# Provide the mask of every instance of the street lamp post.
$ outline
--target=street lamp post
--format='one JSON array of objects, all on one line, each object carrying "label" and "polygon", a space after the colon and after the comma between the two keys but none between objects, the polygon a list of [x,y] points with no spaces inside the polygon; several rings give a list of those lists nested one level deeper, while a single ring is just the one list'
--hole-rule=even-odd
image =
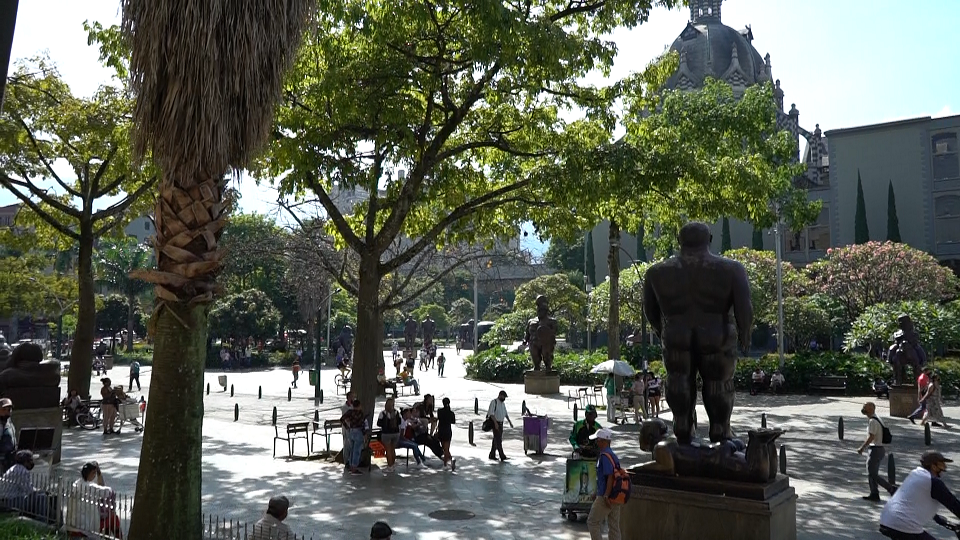
[{"label": "street lamp post", "polygon": [[476,355],[478,351],[478,281],[479,267],[477,271],[474,275],[474,310],[473,345],[473,354]]},{"label": "street lamp post", "polygon": [[782,230],[783,224],[778,211],[777,216],[777,222],[774,229],[775,239],[777,302],[778,315],[777,330],[777,341],[779,362],[779,366],[781,370],[785,367],[784,348],[784,319],[783,306],[782,249],[783,235]]}]

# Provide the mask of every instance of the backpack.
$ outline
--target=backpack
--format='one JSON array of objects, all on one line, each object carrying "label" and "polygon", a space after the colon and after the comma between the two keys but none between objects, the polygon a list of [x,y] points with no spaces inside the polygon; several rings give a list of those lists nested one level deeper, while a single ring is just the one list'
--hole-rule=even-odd
[{"label": "backpack", "polygon": [[883,445],[891,444],[892,440],[892,434],[890,430],[880,421],[878,417],[874,416],[873,419],[877,420],[877,421],[881,426],[882,430],[882,434],[881,441]]},{"label": "backpack", "polygon": [[607,453],[600,453],[608,459],[609,459],[613,467],[612,478],[613,485],[610,491],[609,499],[610,503],[619,505],[624,504],[629,501],[632,487],[631,479],[628,473],[614,462],[612,457]]}]

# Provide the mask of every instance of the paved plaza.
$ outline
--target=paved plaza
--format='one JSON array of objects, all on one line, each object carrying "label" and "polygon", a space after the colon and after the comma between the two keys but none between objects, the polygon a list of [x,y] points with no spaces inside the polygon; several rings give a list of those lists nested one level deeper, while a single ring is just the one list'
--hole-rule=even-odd
[{"label": "paved plaza", "polygon": [[[564,396],[524,396],[522,385],[502,385],[466,380],[463,365],[453,350],[443,350],[449,359],[444,379],[434,371],[417,373],[423,392],[450,398],[458,419],[451,451],[457,458],[457,470],[405,468],[400,458],[396,473],[385,477],[375,465],[369,476],[343,476],[341,466],[323,460],[287,460],[285,442],[278,441],[278,458],[272,458],[274,430],[271,424],[272,407],[278,408],[278,425],[314,418],[313,390],[304,375],[288,403],[289,369],[226,374],[236,396],[220,391],[215,370],[206,374],[212,392],[205,399],[203,512],[252,523],[261,517],[270,496],[283,493],[291,499],[289,525],[299,534],[325,539],[365,539],[374,520],[389,521],[397,539],[588,539],[585,523],[566,522],[559,513],[565,461],[570,449],[567,439],[574,419]],[[768,425],[788,430],[781,440],[787,447],[788,473],[798,495],[797,514],[798,538],[806,540],[884,538],[875,530],[881,506],[860,500],[867,491],[863,458],[855,452],[865,433],[865,423],[859,411],[866,398],[800,396],[739,395],[733,421],[739,434],[759,425],[762,412],[767,414]],[[134,494],[141,437],[131,432],[105,439],[96,432],[71,430],[64,433],[62,473],[71,477],[86,460],[99,460],[108,485],[130,495]],[[923,428],[901,419],[887,419],[887,402],[879,401],[878,410],[895,437],[891,448],[898,466],[898,482],[914,467],[923,448]],[[487,404],[503,388],[509,395],[507,406],[516,427],[505,431],[504,448],[511,459],[504,463],[487,460],[491,437],[478,429]],[[521,406],[523,399],[532,412],[551,416],[549,445],[544,456],[523,456]],[[613,427],[618,436],[612,445],[626,468],[650,459],[638,449],[636,425]],[[337,418],[343,397],[335,394],[332,368],[324,368],[321,379],[325,400],[319,407],[320,418]],[[933,429],[933,445],[950,456],[959,439],[955,430]],[[435,519],[428,515],[439,510],[464,510],[475,516],[458,522]],[[116,382],[126,382],[127,367],[119,367],[109,373]],[[468,445],[467,426],[472,421],[476,424],[476,446]],[[140,378],[149,401],[150,369],[145,367]],[[960,417],[956,402],[949,402],[944,411],[950,419]],[[838,440],[837,421],[845,418],[846,440]],[[960,488],[952,470],[945,477],[948,484]],[[480,400],[481,416],[474,415],[474,397]],[[400,404],[413,404],[418,398],[400,397]],[[234,422],[234,404],[240,405],[240,421]],[[303,456],[306,446],[298,440],[296,452]],[[342,445],[338,435],[331,444],[336,449]],[[257,399],[258,386],[263,386],[263,399]],[[946,531],[930,531],[946,538]],[[701,407],[698,417],[707,418]]]}]

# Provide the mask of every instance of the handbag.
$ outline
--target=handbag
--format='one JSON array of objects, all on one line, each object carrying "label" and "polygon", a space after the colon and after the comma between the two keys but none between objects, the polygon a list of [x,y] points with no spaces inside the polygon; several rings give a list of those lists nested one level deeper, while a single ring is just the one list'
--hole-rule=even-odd
[{"label": "handbag", "polygon": [[493,430],[493,420],[491,417],[487,417],[482,424],[481,429],[485,432],[489,432]]}]

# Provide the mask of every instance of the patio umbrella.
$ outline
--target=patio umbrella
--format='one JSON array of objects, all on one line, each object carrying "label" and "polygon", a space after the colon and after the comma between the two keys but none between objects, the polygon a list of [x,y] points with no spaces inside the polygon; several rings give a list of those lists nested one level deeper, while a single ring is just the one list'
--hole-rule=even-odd
[{"label": "patio umbrella", "polygon": [[617,376],[631,376],[635,374],[634,368],[629,364],[620,360],[610,359],[597,365],[591,369],[591,373],[612,373]]}]

